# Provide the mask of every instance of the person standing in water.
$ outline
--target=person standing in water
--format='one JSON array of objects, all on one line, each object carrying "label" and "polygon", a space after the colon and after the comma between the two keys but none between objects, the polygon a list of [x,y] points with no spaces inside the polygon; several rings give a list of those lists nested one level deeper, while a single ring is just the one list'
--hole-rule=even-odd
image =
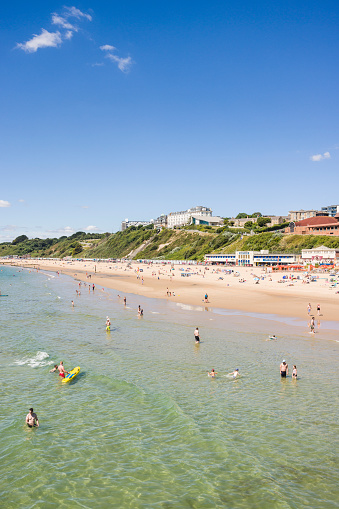
[{"label": "person standing in water", "polygon": [[37,416],[34,412],[32,407],[31,409],[30,407],[29,412],[26,417],[26,423],[30,428],[35,427],[39,427],[39,421]]},{"label": "person standing in water", "polygon": [[211,372],[208,373],[208,376],[212,377],[216,377],[214,376],[218,373],[216,372],[215,371],[214,367],[211,371]]},{"label": "person standing in water", "polygon": [[60,377],[65,378],[65,374],[69,374],[68,373],[65,369],[63,365],[63,361],[61,361],[59,367],[58,365],[59,375]]},{"label": "person standing in water", "polygon": [[235,378],[240,375],[239,370],[239,368],[236,368],[233,372],[229,373],[229,376],[233,376],[233,378]]},{"label": "person standing in water", "polygon": [[286,378],[286,377],[288,374],[288,366],[285,360],[284,359],[280,365],[280,373],[282,378]]},{"label": "person standing in water", "polygon": [[111,323],[109,318],[107,315],[106,320],[106,330],[109,330],[111,325]]},{"label": "person standing in water", "polygon": [[197,326],[194,332],[195,341],[196,343],[200,343],[200,339],[199,330]]},{"label": "person standing in water", "polygon": [[297,369],[296,365],[293,365],[292,378],[293,379],[297,379]]}]

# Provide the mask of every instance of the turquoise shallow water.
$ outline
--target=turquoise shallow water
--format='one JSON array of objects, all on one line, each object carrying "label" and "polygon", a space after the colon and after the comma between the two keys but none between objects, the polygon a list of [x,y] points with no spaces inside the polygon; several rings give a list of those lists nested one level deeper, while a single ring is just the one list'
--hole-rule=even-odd
[{"label": "turquoise shallow water", "polygon": [[[1,326],[0,335],[1,417],[0,449],[1,459],[0,485],[1,507],[47,508],[51,507],[120,508],[338,508],[338,387],[337,365],[339,344],[335,332],[310,337],[302,327],[239,315],[223,315],[127,294],[127,309],[114,291],[81,289],[81,296],[76,296],[77,282],[68,277],[4,267],[0,273],[0,290],[9,296],[0,299]],[[58,376],[49,373],[50,365],[62,360],[68,370],[80,364],[82,373],[70,384],[62,385]],[[299,367],[300,381],[280,380],[279,365],[283,358]],[[39,416],[40,429],[25,428],[24,419],[31,405]],[[238,366],[243,376],[236,381],[225,375]],[[193,330],[198,324],[202,339],[201,345],[194,345]],[[112,319],[112,331],[106,334],[104,325],[107,314]],[[207,374],[214,367],[218,373],[217,379],[208,379]],[[265,341],[272,330],[278,335],[278,341]],[[140,302],[145,317],[138,319],[136,310]]]}]

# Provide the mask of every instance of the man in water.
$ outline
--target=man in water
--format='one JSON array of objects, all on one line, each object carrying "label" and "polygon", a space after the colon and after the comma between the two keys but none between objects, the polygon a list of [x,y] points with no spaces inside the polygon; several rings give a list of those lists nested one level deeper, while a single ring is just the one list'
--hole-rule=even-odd
[{"label": "man in water", "polygon": [[229,373],[229,376],[233,376],[233,378],[237,378],[235,377],[239,376],[239,368],[236,368],[233,372]]},{"label": "man in water", "polygon": [[197,326],[194,332],[195,341],[196,343],[200,343],[200,341],[199,330]]},{"label": "man in water", "polygon": [[30,407],[29,412],[26,417],[26,422],[28,426],[28,427],[32,428],[33,427],[39,427],[39,423],[37,415],[33,412],[33,408],[31,408]]},{"label": "man in water", "polygon": [[288,374],[288,366],[285,360],[284,359],[280,365],[280,373],[282,378],[286,378],[286,377]]},{"label": "man in water", "polygon": [[58,365],[59,375],[60,377],[65,378],[65,374],[69,374],[68,373],[65,369],[63,365],[63,361],[61,361],[59,367]]}]

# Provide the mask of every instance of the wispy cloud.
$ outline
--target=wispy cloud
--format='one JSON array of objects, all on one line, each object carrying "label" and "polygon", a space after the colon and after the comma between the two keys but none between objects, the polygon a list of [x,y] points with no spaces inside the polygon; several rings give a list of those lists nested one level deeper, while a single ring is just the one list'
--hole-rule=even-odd
[{"label": "wispy cloud", "polygon": [[309,158],[313,161],[316,162],[318,162],[324,159],[330,159],[331,157],[329,152],[325,152],[324,154],[319,154],[313,155]]},{"label": "wispy cloud", "polygon": [[11,206],[10,202],[9,202],[5,200],[0,200],[0,208],[4,208],[9,207]]},{"label": "wispy cloud", "polygon": [[112,52],[116,50],[116,48],[115,47],[107,44],[99,47],[101,50],[107,52],[105,56],[113,62],[117,64],[118,68],[123,72],[128,72],[133,62],[130,56],[125,58],[120,57],[116,55]]},{"label": "wispy cloud", "polygon": [[63,28],[68,29],[66,30],[78,31],[78,28],[73,25],[70,23],[63,17],[55,13],[53,13],[52,16],[52,24],[54,24],[62,27]]},{"label": "wispy cloud", "polygon": [[114,51],[116,48],[114,46],[106,44],[107,45],[100,46],[100,49],[103,51]]},{"label": "wispy cloud", "polygon": [[81,207],[81,208],[86,209],[90,208],[88,207],[90,206],[84,205],[82,206]]},{"label": "wispy cloud", "polygon": [[[88,21],[92,21],[92,16],[88,13],[83,12],[79,9],[73,6],[64,6],[61,13],[53,12],[51,16],[52,31],[42,28],[40,34],[34,34],[28,41],[21,43],[17,43],[16,48],[22,49],[25,53],[35,53],[38,49],[45,48],[58,48],[66,41],[71,40],[74,34],[79,32],[81,22]],[[131,57],[119,57],[115,46],[108,44],[100,46],[100,50],[105,52],[105,57],[115,64],[116,64],[119,70],[125,73],[129,71],[133,62]],[[104,65],[103,63],[92,63],[91,67],[100,67]]]},{"label": "wispy cloud", "polygon": [[86,13],[84,13],[75,7],[73,6],[71,7],[64,7],[65,11],[67,17],[73,17],[78,19],[85,18],[90,21],[92,21],[92,17],[90,14]]},{"label": "wispy cloud", "polygon": [[18,43],[15,47],[21,49],[27,53],[35,53],[38,49],[50,47],[58,48],[65,40],[70,40],[75,32],[78,32],[79,28],[69,21],[69,18],[74,18],[77,20],[81,20],[86,19],[90,21],[92,20],[92,16],[81,11],[74,7],[64,7],[64,11],[62,15],[56,13],[52,13],[52,25],[57,25],[60,29],[55,32],[51,32],[43,28],[41,30],[41,35],[33,34],[33,37],[29,40],[23,43]]},{"label": "wispy cloud", "polygon": [[97,232],[101,230],[97,227],[98,226],[90,225],[86,227],[85,230],[85,231],[92,232]]}]

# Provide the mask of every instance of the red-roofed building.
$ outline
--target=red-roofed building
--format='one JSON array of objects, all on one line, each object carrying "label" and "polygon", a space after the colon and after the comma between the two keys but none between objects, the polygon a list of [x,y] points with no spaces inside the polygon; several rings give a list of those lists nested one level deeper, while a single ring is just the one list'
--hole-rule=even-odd
[{"label": "red-roofed building", "polygon": [[299,221],[295,222],[291,222],[289,226],[285,229],[285,233],[296,234],[328,235],[335,236],[339,236],[339,213],[335,217],[323,216],[318,216],[309,218]]}]

